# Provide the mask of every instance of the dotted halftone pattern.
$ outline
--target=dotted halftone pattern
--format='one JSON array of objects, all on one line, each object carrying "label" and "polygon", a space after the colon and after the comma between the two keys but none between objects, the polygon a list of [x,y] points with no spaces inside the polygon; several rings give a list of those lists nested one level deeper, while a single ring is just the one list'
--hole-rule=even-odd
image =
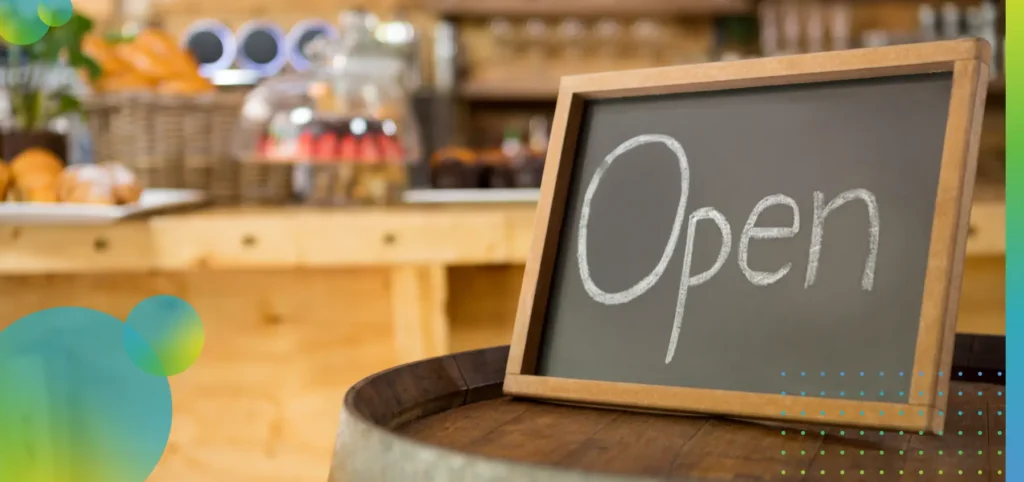
[{"label": "dotted halftone pattern", "polygon": [[38,41],[46,34],[50,27],[58,27],[68,22],[72,16],[73,8],[70,0],[0,0],[0,38],[9,43],[17,45],[27,45]]},{"label": "dotted halftone pattern", "polygon": [[[805,448],[783,449],[778,452],[785,466],[788,458],[812,461],[805,464],[812,467],[814,457],[850,457],[850,468],[828,469],[779,469],[779,475],[802,478],[806,476],[849,476],[861,480],[860,475],[883,481],[884,476],[903,476],[934,480],[936,476],[950,476],[950,480],[1004,480],[1005,456],[1005,386],[986,386],[965,384],[961,386],[952,386],[949,393],[941,391],[936,395],[948,398],[949,413],[945,413],[947,430],[928,436],[924,431],[883,430],[858,428],[832,429],[782,429],[779,434],[801,441],[819,437],[823,442],[829,438],[843,437],[842,446],[821,447],[811,450]],[[836,393],[780,392],[783,396],[807,397],[826,396],[855,399],[868,396],[869,390],[853,389]],[[955,370],[955,378],[961,379],[975,375],[980,379],[994,375],[1000,381],[1004,380],[1004,373],[999,371]],[[886,376],[886,372],[870,373],[852,371],[833,374],[855,380]],[[780,412],[783,417],[793,417],[795,422],[807,423],[808,410],[798,409]],[[904,461],[903,468],[877,468],[879,457],[887,457]],[[781,377],[827,377],[827,372],[781,372]],[[853,418],[867,416],[867,412],[841,410],[837,414]],[[911,444],[908,439],[913,436],[928,437],[927,443]],[[978,404],[973,398],[987,403],[994,398],[996,409],[985,409],[993,403]],[[905,416],[906,412],[901,411],[890,416]],[[823,410],[809,415],[827,415]],[[899,372],[894,376],[905,377],[907,373]],[[866,380],[856,385],[871,385]],[[876,457],[875,464],[871,463],[870,457]],[[939,377],[950,375],[940,371]],[[898,396],[902,397],[906,394],[899,391]]]},{"label": "dotted halftone pattern", "polygon": [[171,429],[172,399],[167,376],[179,373],[196,361],[204,343],[204,333],[198,316],[187,302],[171,296],[157,296],[143,300],[132,310],[126,322],[94,310],[75,307],[52,308],[23,317],[0,332],[0,481],[37,482],[75,481],[80,482],[143,482],[163,455]]}]

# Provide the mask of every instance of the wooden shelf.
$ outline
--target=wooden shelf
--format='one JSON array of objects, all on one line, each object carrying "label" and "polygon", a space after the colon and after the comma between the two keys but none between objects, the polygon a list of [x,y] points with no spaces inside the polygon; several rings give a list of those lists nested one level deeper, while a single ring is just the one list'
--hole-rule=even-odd
[{"label": "wooden shelf", "polygon": [[472,81],[464,83],[459,89],[459,96],[465,100],[478,101],[553,101],[557,96],[559,79],[541,79],[529,81],[524,79],[518,82],[509,81],[497,82],[488,82]]},{"label": "wooden shelf", "polygon": [[327,208],[296,206],[256,208],[216,208],[152,216],[148,218],[101,226],[0,226],[0,276],[46,274],[183,271],[198,270],[329,268],[405,265],[501,265],[525,263],[531,241],[535,203],[528,202],[440,205],[410,205],[382,208]]},{"label": "wooden shelf", "polygon": [[634,0],[630,1],[610,0],[427,0],[427,6],[443,16],[456,17],[507,16],[615,16],[716,15],[750,13],[753,9],[753,2],[749,0]]},{"label": "wooden shelf", "polygon": [[[525,264],[532,238],[535,203],[520,199],[524,202],[440,205],[409,205],[386,208],[316,208],[312,207],[218,208],[162,215],[108,226],[0,226],[0,239],[6,240],[0,253],[0,276],[11,276],[132,272],[138,273],[207,270],[386,267],[408,265],[496,265]],[[1005,249],[1005,203],[992,192],[975,197],[971,222],[974,232],[968,240],[968,256],[1002,256]]]}]

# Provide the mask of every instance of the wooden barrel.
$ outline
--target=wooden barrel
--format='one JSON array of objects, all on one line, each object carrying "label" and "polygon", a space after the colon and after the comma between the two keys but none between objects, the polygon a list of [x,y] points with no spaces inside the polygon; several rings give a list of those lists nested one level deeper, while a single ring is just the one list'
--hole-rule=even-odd
[{"label": "wooden barrel", "polygon": [[1005,481],[1005,399],[1002,385],[954,380],[951,385],[946,427],[941,435],[829,427],[783,426],[696,416],[672,416],[566,406],[505,398],[501,393],[508,347],[502,347],[450,355],[398,367],[364,379],[347,393],[330,478],[331,482],[514,482],[537,481],[564,482],[606,482],[659,480],[706,481],[917,481],[922,482]]}]

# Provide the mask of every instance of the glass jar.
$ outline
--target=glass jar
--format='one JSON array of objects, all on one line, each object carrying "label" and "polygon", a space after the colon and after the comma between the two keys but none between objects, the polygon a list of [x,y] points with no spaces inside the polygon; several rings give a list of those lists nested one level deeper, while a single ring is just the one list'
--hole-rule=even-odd
[{"label": "glass jar", "polygon": [[408,184],[408,164],[422,160],[421,137],[406,84],[407,63],[401,50],[377,40],[373,33],[375,18],[362,12],[347,12],[342,15],[341,36],[338,40],[310,42],[306,54],[314,66],[304,73],[282,76],[269,80],[252,91],[243,105],[236,143],[236,155],[244,162],[296,164],[296,190],[299,198],[311,204],[386,204],[398,202]]}]

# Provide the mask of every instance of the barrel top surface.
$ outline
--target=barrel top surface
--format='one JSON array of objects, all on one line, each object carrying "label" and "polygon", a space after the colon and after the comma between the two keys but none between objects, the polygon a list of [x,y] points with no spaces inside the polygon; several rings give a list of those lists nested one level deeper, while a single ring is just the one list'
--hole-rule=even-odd
[{"label": "barrel top surface", "polygon": [[[850,428],[771,424],[695,416],[665,415],[560,405],[502,397],[500,388],[507,349],[497,348],[437,358],[393,369],[362,381],[348,393],[342,426],[363,423],[370,429],[359,436],[365,441],[367,433],[392,440],[380,447],[402,446],[413,452],[430,453],[430,457],[395,458],[391,463],[428,464],[420,470],[407,466],[399,477],[380,476],[377,480],[445,480],[440,473],[452,480],[510,481],[515,480],[596,480],[603,476],[642,480],[730,481],[767,480],[824,480],[1005,481],[1005,393],[1002,385],[952,381],[945,429],[941,435]],[[364,480],[336,475],[352,465],[341,434],[331,480]],[[457,468],[457,479],[445,464],[448,457]],[[532,471],[545,474],[524,478]]]}]

